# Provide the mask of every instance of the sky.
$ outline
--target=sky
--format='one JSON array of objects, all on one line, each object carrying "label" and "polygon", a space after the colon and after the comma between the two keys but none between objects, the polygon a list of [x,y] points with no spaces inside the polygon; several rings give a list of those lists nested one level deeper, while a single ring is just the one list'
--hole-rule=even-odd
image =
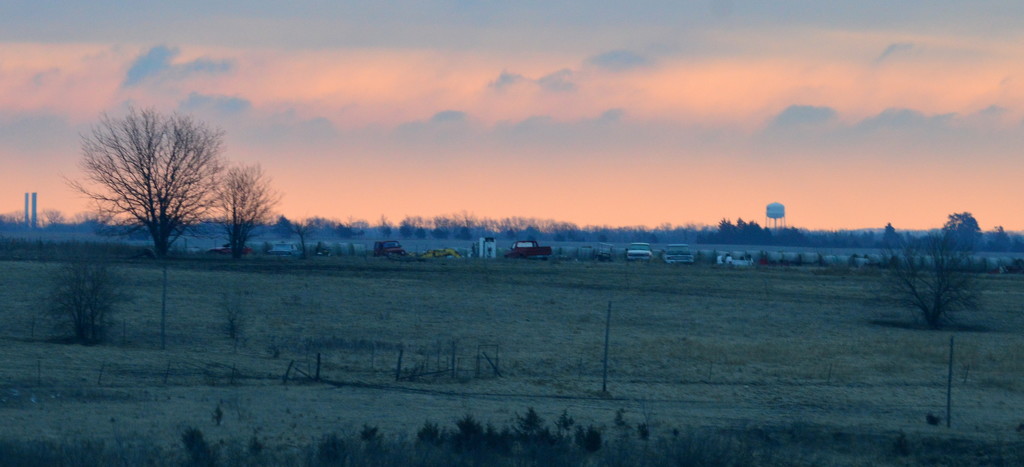
[{"label": "sky", "polygon": [[481,217],[535,217],[595,226],[715,225],[721,218],[764,221],[767,203],[785,204],[788,226],[831,230],[869,228],[928,229],[942,226],[950,212],[972,212],[983,229],[1024,230],[1024,5],[1017,0],[793,1],[716,0],[544,1],[447,0],[247,2],[0,0],[0,213],[22,212],[25,192],[39,192],[39,209],[58,209],[69,215],[91,209],[67,184],[80,179],[81,139],[105,114],[118,118],[131,106],[188,114],[225,131],[225,157],[238,164],[260,163],[282,196],[278,211],[289,217],[379,220],[466,212]]}]

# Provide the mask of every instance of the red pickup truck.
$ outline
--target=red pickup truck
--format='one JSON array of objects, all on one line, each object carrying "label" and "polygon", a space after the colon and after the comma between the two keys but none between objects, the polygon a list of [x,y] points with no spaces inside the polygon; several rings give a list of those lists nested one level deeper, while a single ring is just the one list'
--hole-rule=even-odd
[{"label": "red pickup truck", "polygon": [[384,256],[390,257],[391,256],[404,256],[408,254],[402,247],[398,241],[390,240],[385,241],[376,241],[374,244],[373,254],[375,257]]},{"label": "red pickup truck", "polygon": [[552,255],[552,251],[551,247],[545,246],[541,246],[535,241],[529,240],[527,241],[517,241],[513,243],[511,248],[504,256],[507,258],[540,259],[546,260]]}]

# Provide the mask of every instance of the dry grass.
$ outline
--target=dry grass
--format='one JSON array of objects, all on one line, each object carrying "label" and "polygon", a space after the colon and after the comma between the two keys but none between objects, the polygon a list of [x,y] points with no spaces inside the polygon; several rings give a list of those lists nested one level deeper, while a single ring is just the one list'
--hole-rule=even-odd
[{"label": "dry grass", "polygon": [[[337,256],[307,260],[182,260],[169,265],[168,350],[159,350],[161,268],[146,262],[121,263],[133,300],[116,318],[108,345],[88,347],[55,344],[43,314],[47,279],[56,263],[4,262],[0,292],[0,411],[14,420],[0,435],[45,439],[135,433],[172,444],[183,426],[201,424],[212,439],[246,439],[257,431],[273,444],[303,443],[339,427],[372,423],[391,433],[408,433],[427,419],[446,423],[467,412],[502,423],[528,404],[550,420],[567,407],[582,421],[607,424],[618,408],[649,419],[655,433],[679,426],[744,426],[798,422],[869,433],[917,432],[996,440],[1016,439],[1024,405],[1024,320],[1024,276],[986,276],[982,311],[959,317],[962,324],[984,330],[957,331],[953,428],[949,431],[924,424],[925,413],[944,413],[949,333],[873,324],[877,321],[913,322],[913,315],[881,301],[878,271],[806,269],[741,269],[653,264],[445,260],[412,263]],[[241,292],[246,327],[238,346],[225,334],[224,296]],[[459,373],[394,382],[397,348],[404,347],[403,368],[430,371],[447,369],[454,341]],[[312,375],[317,352],[322,353],[322,375],[333,384],[281,384],[288,363]],[[502,377],[474,377],[480,345],[497,345]],[[608,395],[601,393],[601,359],[607,303],[613,304]],[[219,405],[225,414],[223,424],[212,428],[211,414]]]}]

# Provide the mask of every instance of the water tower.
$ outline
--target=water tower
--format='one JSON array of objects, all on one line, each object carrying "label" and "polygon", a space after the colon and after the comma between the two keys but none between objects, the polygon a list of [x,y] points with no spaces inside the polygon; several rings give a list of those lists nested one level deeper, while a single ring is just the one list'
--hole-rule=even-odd
[{"label": "water tower", "polygon": [[770,227],[777,230],[779,227],[786,228],[785,209],[784,205],[780,203],[774,202],[767,205],[765,227]]}]

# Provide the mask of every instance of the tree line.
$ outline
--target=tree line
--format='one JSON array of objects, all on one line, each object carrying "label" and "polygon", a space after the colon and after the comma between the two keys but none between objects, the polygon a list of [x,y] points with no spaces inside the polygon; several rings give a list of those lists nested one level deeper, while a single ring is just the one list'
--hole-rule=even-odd
[{"label": "tree line", "polygon": [[[69,221],[59,211],[45,210],[40,230],[71,232],[90,231],[152,240],[154,256],[165,257],[176,240],[186,233],[225,237],[233,256],[240,258],[249,240],[264,233],[286,238],[297,236],[304,244],[307,238],[324,239],[334,237],[342,239],[383,238],[451,240],[469,241],[479,237],[564,242],[635,242],[758,245],[829,248],[885,248],[905,235],[920,235],[925,232],[899,232],[890,224],[882,230],[820,231],[792,228],[771,229],[752,221],[722,219],[716,226],[663,224],[654,228],[643,226],[581,226],[570,222],[526,217],[482,218],[466,212],[429,217],[407,216],[395,223],[382,215],[376,224],[353,218],[343,221],[314,217],[294,220],[272,213],[281,196],[271,188],[271,180],[257,164],[232,164],[222,156],[223,132],[189,116],[132,108],[122,119],[105,116],[82,139],[82,179],[68,181],[68,185],[94,202],[95,212]],[[966,212],[950,215],[950,222],[966,237],[972,249],[996,252],[1024,252],[1024,235],[1008,233],[1000,226],[983,233],[972,215]],[[27,228],[21,215],[0,215],[0,231],[23,230]]]},{"label": "tree line", "polygon": [[[318,217],[291,219],[282,215],[272,216],[270,222],[253,225],[250,237],[267,236],[278,238],[292,238],[298,223],[302,224],[308,236],[316,239],[367,240],[392,238],[407,240],[448,240],[471,241],[480,237],[493,237],[506,240],[527,239],[558,242],[600,242],[623,243],[633,242],[744,245],[820,248],[887,248],[905,237],[921,237],[929,232],[899,231],[890,224],[879,230],[824,231],[793,228],[769,229],[754,222],[723,220],[716,226],[674,226],[666,224],[653,228],[641,226],[580,226],[573,223],[545,219],[510,217],[494,219],[462,213],[430,217],[407,216],[396,222],[383,217],[372,223],[364,219],[352,218],[341,220]],[[970,213],[956,213],[951,215],[968,219],[964,235],[974,250],[990,252],[1024,252],[1024,235],[1008,232],[1000,225],[989,231],[982,231]],[[115,234],[142,240],[149,238],[147,232],[122,229],[105,223],[96,216],[79,216],[71,221],[41,224],[40,231]],[[224,237],[224,227],[216,222],[203,221],[191,227],[191,234],[207,237]],[[14,232],[26,230],[23,220],[12,214],[0,216],[0,231]]]}]

